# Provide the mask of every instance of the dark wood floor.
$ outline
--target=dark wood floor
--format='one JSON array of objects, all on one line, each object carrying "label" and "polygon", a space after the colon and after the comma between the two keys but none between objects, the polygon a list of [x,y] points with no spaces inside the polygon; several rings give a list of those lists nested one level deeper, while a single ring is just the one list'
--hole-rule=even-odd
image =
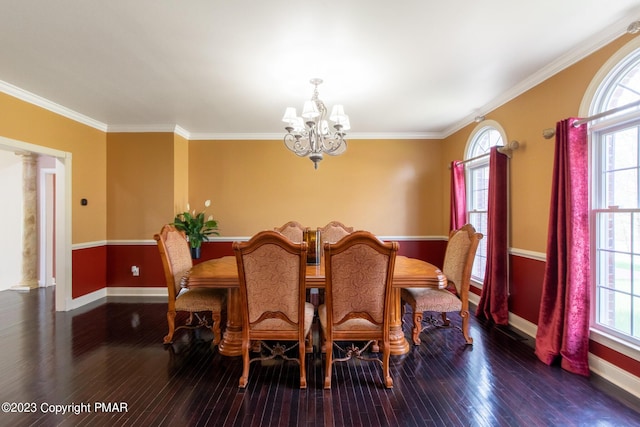
[{"label": "dark wood floor", "polygon": [[[0,401],[9,403],[0,414],[0,425],[133,426],[193,426],[197,425],[260,426],[272,425],[295,426],[345,425],[352,426],[557,426],[621,426],[640,425],[640,403],[598,378],[586,379],[538,362],[528,342],[516,335],[472,321],[473,347],[465,346],[461,334],[455,330],[436,330],[423,334],[423,343],[403,358],[392,357],[392,372],[395,387],[390,391],[382,387],[378,364],[350,362],[338,365],[334,372],[333,390],[322,390],[323,368],[321,354],[308,355],[308,389],[299,390],[297,364],[280,362],[252,363],[248,389],[240,390],[237,385],[241,370],[241,359],[221,356],[207,344],[184,332],[170,348],[160,344],[166,330],[165,314],[166,302],[109,299],[69,313],[53,312],[53,291],[40,289],[26,293],[0,291]],[[78,413],[54,414],[55,405]]]}]

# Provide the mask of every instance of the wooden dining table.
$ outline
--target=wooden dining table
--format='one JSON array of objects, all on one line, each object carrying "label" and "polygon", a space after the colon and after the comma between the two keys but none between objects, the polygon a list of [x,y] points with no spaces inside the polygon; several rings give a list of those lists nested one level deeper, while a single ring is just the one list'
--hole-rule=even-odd
[{"label": "wooden dining table", "polygon": [[[239,283],[236,256],[225,256],[202,262],[193,266],[183,278],[181,283],[183,287],[192,288],[204,287],[213,288],[228,288],[227,305],[227,323],[219,348],[220,353],[227,356],[238,356],[242,354],[242,325],[241,310],[239,300]],[[397,255],[394,270],[392,300],[390,315],[390,342],[392,355],[402,355],[408,353],[410,348],[402,329],[402,316],[400,292],[401,288],[418,287],[425,287],[442,288],[446,287],[447,279],[440,269],[425,261]],[[317,265],[313,264],[306,267],[306,289],[320,288],[325,288],[325,277],[324,262]]]}]

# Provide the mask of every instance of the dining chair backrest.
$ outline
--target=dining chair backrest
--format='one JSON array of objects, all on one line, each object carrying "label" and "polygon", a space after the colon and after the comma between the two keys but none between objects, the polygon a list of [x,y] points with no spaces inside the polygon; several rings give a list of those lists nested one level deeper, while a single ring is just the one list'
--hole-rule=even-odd
[{"label": "dining chair backrest", "polygon": [[304,232],[306,228],[297,221],[290,221],[279,227],[275,227],[274,230],[280,233],[285,236],[290,240],[295,243],[300,243],[304,241]]},{"label": "dining chair backrest", "polygon": [[177,230],[173,225],[167,224],[162,227],[161,232],[154,236],[157,242],[163,265],[170,300],[174,300],[181,289],[181,281],[184,276],[192,267],[193,263],[189,246],[184,231]]},{"label": "dining chair backrest", "polygon": [[332,221],[323,227],[319,227],[318,230],[320,233],[322,247],[326,243],[335,243],[337,242],[354,231],[354,227],[349,227],[337,221]]},{"label": "dining chair backrest", "polygon": [[371,323],[366,327],[388,332],[389,316],[384,315],[390,304],[391,288],[395,258],[398,248],[397,242],[383,243],[374,235],[366,231],[356,231],[334,244],[326,243],[324,247],[325,254],[327,323],[329,328],[336,332],[353,328],[358,329],[361,325],[358,319]]},{"label": "dining chair backrest", "polygon": [[236,242],[233,247],[237,258],[241,303],[246,307],[246,323],[247,331],[257,330],[294,331],[298,329],[299,319],[304,315],[306,259],[306,244],[302,243],[295,244],[276,231],[264,231],[257,234],[247,242]]},{"label": "dining chair backrest", "polygon": [[471,224],[467,224],[459,229],[451,231],[447,246],[442,270],[447,278],[449,284],[453,284],[456,288],[456,292],[460,295],[464,288],[468,289],[472,269],[476,251],[480,241],[483,237],[481,233],[477,233]]}]

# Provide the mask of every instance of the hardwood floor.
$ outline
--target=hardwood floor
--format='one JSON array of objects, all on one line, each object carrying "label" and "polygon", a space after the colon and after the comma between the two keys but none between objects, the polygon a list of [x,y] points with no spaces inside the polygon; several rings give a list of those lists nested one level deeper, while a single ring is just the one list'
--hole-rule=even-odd
[{"label": "hardwood floor", "polygon": [[[39,289],[27,293],[0,291],[0,401],[14,404],[8,408],[24,413],[0,412],[0,425],[25,426],[97,426],[194,426],[198,425],[259,426],[271,425],[296,426],[348,425],[353,426],[557,426],[621,426],[640,425],[640,402],[598,378],[586,379],[538,362],[529,343],[523,337],[472,321],[473,347],[465,346],[460,331],[439,329],[422,334],[423,343],[404,357],[392,357],[393,390],[383,389],[379,364],[349,362],[335,365],[332,391],[323,390],[323,366],[321,354],[307,355],[308,389],[298,389],[298,366],[291,362],[252,363],[248,387],[243,391],[236,386],[241,372],[241,358],[223,357],[198,338],[209,338],[207,330],[191,339],[190,333],[179,331],[175,345],[165,348],[161,341],[166,332],[165,301],[109,299],[68,313],[53,312],[53,289]],[[68,413],[55,415],[56,404]]]}]

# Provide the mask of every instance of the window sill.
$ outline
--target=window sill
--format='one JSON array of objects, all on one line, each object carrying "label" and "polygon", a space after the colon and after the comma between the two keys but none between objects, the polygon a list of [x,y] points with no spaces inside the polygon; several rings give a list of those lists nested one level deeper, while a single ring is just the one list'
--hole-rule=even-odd
[{"label": "window sill", "polygon": [[482,289],[484,283],[476,281],[472,279],[471,278],[470,283],[471,285],[479,289]]}]

